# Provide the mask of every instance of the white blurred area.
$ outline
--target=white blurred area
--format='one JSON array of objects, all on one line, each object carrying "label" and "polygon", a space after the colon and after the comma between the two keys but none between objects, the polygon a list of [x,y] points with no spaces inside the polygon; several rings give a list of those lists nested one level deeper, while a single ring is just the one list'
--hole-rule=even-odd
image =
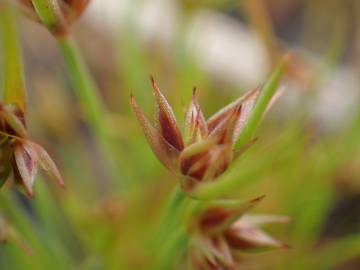
[{"label": "white blurred area", "polygon": [[144,40],[149,41],[153,39],[160,40],[161,42],[168,43],[172,38],[177,27],[177,20],[178,8],[175,1],[169,0],[92,0],[86,13],[85,17],[89,19],[102,29],[107,29],[113,34],[117,34],[128,24],[134,24]]},{"label": "white blurred area", "polygon": [[240,84],[248,88],[254,87],[266,78],[268,72],[269,66],[265,49],[256,35],[251,32],[239,22],[225,15],[210,11],[204,11],[198,13],[195,17],[189,35],[189,46],[192,52],[201,65],[203,69],[215,76],[221,76],[221,78],[235,84]]},{"label": "white blurred area", "polygon": [[[212,77],[220,79],[236,86],[251,88],[265,81],[269,71],[269,63],[265,49],[256,35],[240,22],[224,14],[215,11],[203,10],[193,15],[185,37],[188,51],[197,61],[200,67]],[[135,26],[144,42],[155,42],[164,47],[164,52],[171,53],[171,47],[179,28],[182,13],[177,0],[93,0],[85,17],[99,27],[99,32],[109,28],[110,34],[118,35],[130,18]],[[353,112],[357,105],[359,79],[356,75],[354,70],[340,66],[335,69],[322,86],[311,109],[315,120],[326,130],[334,130],[340,127],[350,120]],[[300,89],[304,86],[291,84],[286,91],[285,97],[281,99],[286,111],[296,107],[297,102],[307,94],[307,89]],[[319,66],[319,60],[313,59],[315,65]]]},{"label": "white blurred area", "polygon": [[[265,50],[255,35],[250,32],[236,20],[216,12],[203,10],[197,13],[192,18],[187,36],[187,44],[188,50],[196,59],[201,67],[212,76],[216,77],[236,85],[240,84],[248,88],[253,87],[263,80],[268,72],[268,63]],[[111,31],[119,31],[126,23],[130,16],[136,19],[135,24],[141,36],[145,42],[160,41],[163,45],[169,49],[178,29],[180,12],[177,2],[173,0],[145,0],[141,1],[127,0],[94,0],[86,16],[92,20],[98,25],[104,26]]]}]

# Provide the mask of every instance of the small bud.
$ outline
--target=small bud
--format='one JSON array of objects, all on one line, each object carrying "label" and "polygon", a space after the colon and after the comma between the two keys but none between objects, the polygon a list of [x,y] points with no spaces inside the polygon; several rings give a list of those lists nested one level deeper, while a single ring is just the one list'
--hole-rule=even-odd
[{"label": "small bud", "polygon": [[15,168],[15,172],[16,182],[22,185],[25,189],[27,194],[31,197],[33,193],[32,188],[33,182],[38,169],[37,155],[33,148],[29,145],[21,142],[16,142],[13,147],[14,148]]},{"label": "small bud", "polygon": [[236,269],[236,262],[235,258],[239,251],[243,253],[247,251],[251,252],[277,248],[285,248],[289,246],[273,238],[263,230],[261,228],[262,225],[272,223],[286,223],[290,220],[285,216],[262,215],[253,215],[245,214],[248,210],[257,205],[264,197],[259,197],[245,203],[234,201],[215,201],[199,209],[193,219],[193,223],[190,227],[190,233],[192,236],[189,247],[189,254],[195,269],[211,270],[216,269],[231,270]]},{"label": "small bud", "polygon": [[24,113],[11,106],[0,104],[0,142],[1,140],[0,157],[1,164],[0,171],[0,187],[4,184],[12,171],[15,182],[23,188],[28,196],[32,197],[33,193],[32,188],[39,166],[47,172],[49,176],[57,181],[59,185],[63,186],[64,184],[63,180],[55,164],[45,150],[39,145],[33,142],[28,138],[25,126]]}]

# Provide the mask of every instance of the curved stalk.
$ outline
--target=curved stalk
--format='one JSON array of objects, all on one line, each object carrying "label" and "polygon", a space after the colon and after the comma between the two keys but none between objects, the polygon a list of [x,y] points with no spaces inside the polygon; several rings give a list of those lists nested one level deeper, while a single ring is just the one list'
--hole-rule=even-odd
[{"label": "curved stalk", "polygon": [[94,134],[97,141],[102,150],[104,156],[111,169],[113,177],[117,178],[119,175],[119,169],[117,169],[116,159],[114,154],[110,136],[107,131],[106,122],[106,112],[105,107],[101,101],[101,98],[98,93],[96,87],[82,58],[73,39],[69,36],[58,38],[58,46],[65,63],[67,71],[69,75],[74,88],[75,94],[76,94],[81,105],[85,112],[87,121],[92,132]]},{"label": "curved stalk", "polygon": [[254,132],[258,125],[271,99],[274,95],[278,88],[279,83],[285,69],[290,59],[290,55],[285,55],[281,61],[275,69],[261,91],[261,92],[252,112],[248,120],[240,134],[238,139],[235,145],[235,148],[239,148],[249,141],[252,137]]},{"label": "curved stalk", "polygon": [[2,11],[0,18],[1,22],[0,24],[2,35],[3,50],[4,68],[4,75],[2,95],[3,101],[6,104],[14,104],[18,106],[21,111],[25,111],[25,102],[26,98],[24,82],[23,77],[22,64],[20,52],[20,48],[16,34],[16,27],[13,17],[13,12],[10,8],[5,6]]},{"label": "curved stalk", "polygon": [[106,125],[106,110],[98,91],[87,67],[84,62],[80,52],[77,48],[75,43],[68,31],[68,26],[65,22],[57,3],[53,0],[31,0],[38,15],[42,22],[49,30],[57,40],[58,46],[65,63],[66,67],[68,73],[76,95],[85,113],[87,122],[91,131],[94,135],[104,158],[109,167],[110,175],[113,180],[118,179],[121,172],[117,160],[111,138]]},{"label": "curved stalk", "polygon": [[162,244],[171,231],[176,225],[177,220],[176,219],[178,212],[186,198],[186,196],[181,190],[179,186],[176,186],[172,193],[161,217],[159,224],[156,229],[157,229],[155,237],[153,240],[153,246],[158,246]]}]

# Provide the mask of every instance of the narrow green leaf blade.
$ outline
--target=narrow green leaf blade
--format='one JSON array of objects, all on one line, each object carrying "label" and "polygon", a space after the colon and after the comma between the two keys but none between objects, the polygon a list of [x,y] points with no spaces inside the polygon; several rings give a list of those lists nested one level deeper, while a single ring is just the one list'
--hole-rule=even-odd
[{"label": "narrow green leaf blade", "polygon": [[257,101],[251,114],[248,120],[238,138],[235,145],[235,148],[239,148],[246,143],[251,139],[256,128],[262,117],[262,116],[266,109],[271,99],[275,94],[284,71],[286,66],[289,61],[289,55],[285,55],[274,71],[271,75],[269,79],[262,89]]},{"label": "narrow green leaf blade", "polygon": [[21,56],[19,43],[18,41],[16,25],[13,12],[8,6],[4,5],[4,7],[1,12],[0,19],[0,25],[2,37],[3,45],[4,72],[3,89],[3,102],[6,104],[14,104],[18,106],[21,111],[25,111],[25,103],[26,99],[25,86],[23,77]]}]

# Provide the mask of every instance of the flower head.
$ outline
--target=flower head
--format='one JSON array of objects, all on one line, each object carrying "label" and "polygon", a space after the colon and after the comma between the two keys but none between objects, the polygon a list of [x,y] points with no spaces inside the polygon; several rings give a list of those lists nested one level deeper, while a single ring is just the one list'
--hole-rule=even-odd
[{"label": "flower head", "polygon": [[245,203],[240,203],[236,201],[226,201],[214,202],[199,212],[191,229],[194,236],[191,240],[190,245],[189,252],[192,262],[196,269],[207,270],[230,270],[235,269],[237,259],[239,259],[239,254],[246,252],[253,252],[266,250],[276,248],[285,248],[289,246],[273,238],[264,231],[260,226],[271,223],[286,223],[290,220],[285,216],[263,215],[256,215],[244,214],[262,200],[263,196]]},{"label": "flower head", "polygon": [[[157,106],[156,115],[156,121],[155,125],[151,124],[142,111],[136,102],[135,98],[131,96],[131,105],[147,139],[153,151],[161,162],[170,170],[182,176],[182,189],[185,191],[190,191],[199,183],[213,180],[225,171],[234,158],[238,156],[241,151],[234,150],[233,147],[253,108],[260,91],[259,87],[250,91],[219,111],[206,121],[197,99],[195,90],[185,117],[185,127],[184,134],[181,133],[171,107],[152,78],[151,80],[153,91]],[[247,146],[249,146],[255,141],[251,141]]]},{"label": "flower head", "polygon": [[0,104],[0,158],[1,162],[0,173],[0,187],[6,182],[11,174],[12,174],[15,183],[24,188],[27,194],[31,197],[33,193],[32,187],[39,165],[43,169],[63,187],[63,180],[55,164],[46,151],[39,145],[29,139],[27,133],[25,126],[24,112],[20,110],[18,106],[10,104]]},{"label": "flower head", "polygon": [[[56,35],[64,35],[68,30],[68,26],[81,16],[84,11],[89,4],[90,0],[54,0],[56,1],[51,1],[47,4],[49,9],[51,9],[56,19],[50,24],[52,25],[47,25],[50,31]],[[40,18],[37,14],[32,0],[15,0],[15,2],[20,9],[26,16],[35,21],[40,22]]]}]

